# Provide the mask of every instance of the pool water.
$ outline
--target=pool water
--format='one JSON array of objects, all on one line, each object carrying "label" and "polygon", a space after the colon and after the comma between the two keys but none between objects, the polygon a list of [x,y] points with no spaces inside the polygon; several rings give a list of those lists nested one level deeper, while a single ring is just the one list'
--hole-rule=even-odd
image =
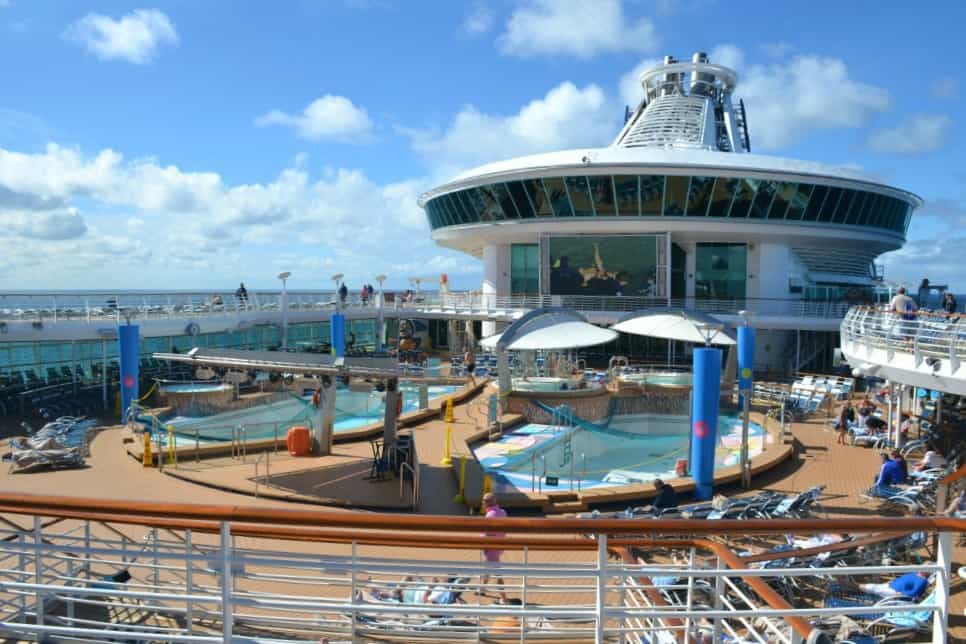
[{"label": "pool water", "polygon": [[[656,478],[669,479],[677,477],[675,470],[678,460],[689,458],[688,417],[648,414],[615,417],[608,425],[583,424],[577,427],[565,427],[535,424],[526,425],[492,443],[487,443],[474,448],[474,453],[485,471],[497,474],[508,484],[522,490],[531,490],[532,472],[539,478],[545,469],[547,476],[559,478],[558,489],[569,489],[572,476],[575,490],[579,478],[581,488],[622,485],[651,481]],[[719,420],[716,468],[738,464],[741,439],[741,421],[735,416],[722,416]],[[751,423],[749,429],[749,452],[752,457],[761,452],[770,438],[757,424]]]},{"label": "pool water", "polygon": [[[172,426],[180,442],[193,442],[197,431],[198,439],[205,442],[230,440],[237,427],[244,427],[246,440],[265,439],[284,436],[287,430],[293,425],[314,423],[319,411],[311,404],[311,396],[301,397],[293,394],[290,399],[199,417],[176,416],[162,419],[165,424]],[[355,391],[340,387],[337,391],[335,424],[334,428],[337,433],[354,429],[382,421],[385,412],[384,393],[378,392]],[[405,384],[400,386],[403,397],[403,413],[417,410],[419,403],[419,387]],[[460,385],[432,385],[427,387],[430,399],[451,394],[460,389]]]},{"label": "pool water", "polygon": [[199,393],[209,393],[229,390],[234,386],[230,384],[224,384],[220,383],[197,383],[164,385],[159,389],[163,393],[174,393],[178,394]]}]

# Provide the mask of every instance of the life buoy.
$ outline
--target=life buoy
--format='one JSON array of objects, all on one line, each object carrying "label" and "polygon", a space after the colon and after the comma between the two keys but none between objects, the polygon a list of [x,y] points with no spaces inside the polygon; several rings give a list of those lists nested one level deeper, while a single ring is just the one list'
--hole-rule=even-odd
[{"label": "life buoy", "polygon": [[321,403],[321,387],[315,390],[312,397],[312,403],[317,409]]},{"label": "life buoy", "polygon": [[187,335],[192,336],[197,336],[200,332],[200,326],[196,323],[193,322],[188,324],[185,330]]}]

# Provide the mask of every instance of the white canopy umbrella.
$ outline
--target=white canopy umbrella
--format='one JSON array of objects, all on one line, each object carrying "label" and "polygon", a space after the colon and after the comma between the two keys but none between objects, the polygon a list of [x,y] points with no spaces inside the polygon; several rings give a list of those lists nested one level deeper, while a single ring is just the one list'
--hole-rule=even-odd
[{"label": "white canopy umbrella", "polygon": [[623,333],[703,344],[734,345],[736,341],[729,332],[724,330],[724,324],[715,318],[702,312],[670,308],[643,310],[625,315],[612,329]]},{"label": "white canopy umbrella", "polygon": [[613,330],[599,327],[589,323],[577,313],[566,309],[544,308],[529,313],[512,324],[502,333],[484,338],[480,343],[483,348],[490,350],[500,347],[504,350],[558,350],[579,348],[607,343],[616,338],[618,334]]},{"label": "white canopy umbrella", "polygon": [[512,389],[507,355],[507,350],[555,350],[572,349],[606,343],[616,338],[618,334],[613,330],[601,328],[589,323],[579,314],[572,310],[555,307],[546,307],[529,312],[508,326],[502,334],[484,339],[481,344],[486,348],[496,348],[498,376],[501,397],[506,395]]}]

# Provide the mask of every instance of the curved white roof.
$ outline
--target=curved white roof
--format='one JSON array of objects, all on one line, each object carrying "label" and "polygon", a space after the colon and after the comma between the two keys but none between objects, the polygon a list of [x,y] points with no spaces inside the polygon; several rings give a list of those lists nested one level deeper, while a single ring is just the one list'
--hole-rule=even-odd
[{"label": "curved white roof", "polygon": [[648,169],[657,174],[693,174],[700,171],[739,173],[762,173],[792,177],[808,177],[818,183],[847,183],[851,185],[862,184],[868,189],[886,193],[905,200],[919,208],[923,200],[913,193],[887,185],[854,169],[783,157],[752,154],[739,154],[708,150],[661,148],[628,148],[608,147],[602,148],[568,150],[524,156],[482,165],[462,173],[450,181],[421,195],[419,200],[420,206],[433,197],[466,187],[485,184],[496,180],[517,177],[539,176],[582,168],[586,174],[618,173],[623,169]]}]

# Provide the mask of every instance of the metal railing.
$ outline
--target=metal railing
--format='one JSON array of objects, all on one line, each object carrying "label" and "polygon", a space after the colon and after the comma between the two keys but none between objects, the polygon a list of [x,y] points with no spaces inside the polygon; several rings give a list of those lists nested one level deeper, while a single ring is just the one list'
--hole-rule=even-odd
[{"label": "metal railing", "polygon": [[343,303],[336,293],[328,291],[289,292],[283,297],[280,291],[249,291],[248,298],[240,299],[231,292],[209,292],[145,293],[121,292],[38,294],[0,293],[0,321],[44,322],[73,321],[102,324],[110,321],[121,322],[126,316],[136,320],[235,317],[250,313],[279,312],[287,305],[289,311],[332,311],[340,307],[348,309],[377,309],[382,302],[384,308],[418,311],[452,311],[460,313],[479,313],[528,310],[551,306],[559,306],[586,312],[624,312],[668,306],[693,309],[705,312],[735,315],[740,310],[751,310],[760,316],[842,318],[850,304],[841,300],[818,300],[751,298],[663,298],[632,296],[560,295],[490,295],[472,291],[447,293],[429,292],[417,293],[408,299],[399,294],[386,294],[384,304],[379,293],[371,300],[363,301],[359,293],[351,293]]},{"label": "metal railing", "polygon": [[643,309],[668,307],[685,308],[711,313],[734,315],[740,310],[750,310],[761,316],[815,317],[836,319],[844,316],[850,305],[847,301],[755,298],[672,298],[597,296],[521,295],[502,296],[481,294],[476,292],[460,292],[447,294],[424,294],[412,301],[398,300],[393,305],[396,309],[435,310],[478,313],[505,311],[531,310],[543,307],[563,307],[579,311],[598,312],[629,312]]},{"label": "metal railing", "polygon": [[[912,626],[935,642],[946,642],[953,531],[966,529],[966,521],[950,519],[728,520],[720,521],[445,517],[342,512],[250,506],[195,505],[0,494],[0,513],[29,517],[27,526],[7,518],[0,527],[0,628],[7,637],[181,642],[362,640],[376,636],[437,641],[497,637],[523,641],[698,641],[700,637],[724,633],[743,641],[770,642],[833,641],[819,638],[819,623],[846,616],[862,623],[873,612],[888,627],[890,617]],[[805,597],[826,594],[832,581],[855,577],[880,580],[911,571],[935,575],[933,590],[917,603],[878,605],[867,599],[831,607]],[[746,556],[734,552],[749,547],[748,537],[783,542],[786,534],[875,533],[875,537],[824,546]],[[881,558],[916,530],[938,535],[935,559],[920,561],[921,547],[908,546],[908,564],[882,564]],[[499,562],[485,561],[481,548],[499,548],[505,554]],[[493,604],[492,595],[509,600]]]},{"label": "metal railing", "polygon": [[938,365],[935,361],[948,360],[954,372],[966,358],[966,325],[960,315],[926,311],[903,315],[898,315],[888,310],[871,307],[854,307],[848,311],[841,325],[840,333],[843,341],[868,350],[881,349],[891,355],[897,353],[913,355],[917,367],[925,361]]}]

